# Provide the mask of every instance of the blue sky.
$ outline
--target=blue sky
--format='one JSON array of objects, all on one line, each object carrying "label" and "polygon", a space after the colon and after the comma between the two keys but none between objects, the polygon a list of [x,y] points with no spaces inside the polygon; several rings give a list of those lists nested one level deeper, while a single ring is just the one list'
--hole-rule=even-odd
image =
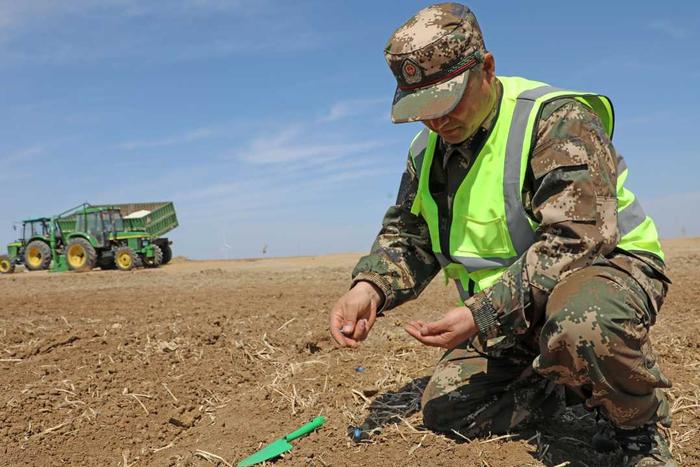
[{"label": "blue sky", "polygon": [[[260,257],[264,246],[270,256],[368,250],[387,206],[393,202],[406,158],[407,145],[421,124],[391,125],[388,115],[395,84],[381,52],[392,31],[427,3],[417,2],[222,0],[0,0],[0,181],[3,195],[0,207],[0,243],[14,240],[12,223],[27,217],[54,214],[84,201],[103,203],[174,200],[182,226],[172,232],[175,253],[193,258]],[[700,235],[700,151],[697,146],[700,70],[700,5],[696,2],[585,2],[508,2],[476,1],[469,4],[480,21],[488,49],[495,54],[498,74],[523,76],[563,87],[601,92],[614,99],[617,121],[615,144],[632,169],[629,184],[658,224],[663,236]]]}]

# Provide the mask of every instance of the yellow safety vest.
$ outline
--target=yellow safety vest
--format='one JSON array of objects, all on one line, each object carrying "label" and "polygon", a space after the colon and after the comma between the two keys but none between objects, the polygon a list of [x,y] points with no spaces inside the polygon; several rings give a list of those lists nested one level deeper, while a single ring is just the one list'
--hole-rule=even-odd
[{"label": "yellow safety vest", "polygon": [[[429,228],[433,251],[447,276],[455,280],[462,300],[466,300],[471,290],[477,292],[495,283],[505,270],[519,258],[535,241],[538,224],[525,211],[521,197],[529,157],[534,145],[534,134],[541,109],[547,102],[564,97],[571,97],[591,108],[600,118],[608,136],[612,138],[614,123],[613,103],[606,97],[596,94],[558,89],[544,83],[516,77],[498,77],[504,88],[497,119],[486,141],[454,196],[452,221],[449,233],[449,252],[443,252],[441,248],[437,206],[429,190],[430,173],[438,138],[437,134],[425,128],[412,141],[410,152],[418,178],[418,191],[410,212],[424,218]],[[623,186],[629,172],[623,159],[619,157],[617,187],[619,246],[623,250],[648,252],[664,259],[654,221],[645,214],[634,194]]]}]

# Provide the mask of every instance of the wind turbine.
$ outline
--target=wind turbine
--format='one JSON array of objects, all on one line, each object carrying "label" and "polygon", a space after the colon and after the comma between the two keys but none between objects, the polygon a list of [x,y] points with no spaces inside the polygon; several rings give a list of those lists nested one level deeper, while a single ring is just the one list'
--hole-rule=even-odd
[{"label": "wind turbine", "polygon": [[227,260],[229,259],[229,251],[232,247],[228,244],[226,236],[226,234],[224,231],[223,236],[223,248],[222,248],[224,251],[226,261]]}]

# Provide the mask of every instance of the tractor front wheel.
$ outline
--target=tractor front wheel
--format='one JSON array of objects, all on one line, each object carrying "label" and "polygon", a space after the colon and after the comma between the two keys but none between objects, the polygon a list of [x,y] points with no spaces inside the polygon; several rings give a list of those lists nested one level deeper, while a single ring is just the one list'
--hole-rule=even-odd
[{"label": "tractor front wheel", "polygon": [[13,260],[11,260],[9,256],[5,255],[0,255],[0,274],[9,274],[14,272],[15,268],[15,264]]},{"label": "tractor front wheel", "polygon": [[26,248],[24,254],[24,264],[27,270],[32,271],[44,270],[49,268],[51,261],[51,251],[49,246],[46,242],[39,240],[34,240],[29,243]]},{"label": "tractor front wheel", "polygon": [[163,262],[163,253],[161,249],[158,245],[153,244],[153,252],[155,254],[151,257],[143,256],[143,265],[148,268],[156,268],[160,266]]},{"label": "tractor front wheel", "polygon": [[75,238],[70,240],[66,248],[66,258],[69,269],[78,272],[84,272],[92,270],[95,267],[97,258],[97,254],[93,246],[84,238]]},{"label": "tractor front wheel", "polygon": [[114,263],[117,269],[121,271],[129,271],[133,269],[136,265],[137,261],[136,260],[137,255],[131,248],[127,247],[120,247],[116,249],[114,257]]}]

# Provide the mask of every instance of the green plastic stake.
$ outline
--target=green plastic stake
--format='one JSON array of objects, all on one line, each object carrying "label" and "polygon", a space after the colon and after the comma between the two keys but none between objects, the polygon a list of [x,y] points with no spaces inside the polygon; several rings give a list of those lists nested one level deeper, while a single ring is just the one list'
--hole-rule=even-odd
[{"label": "green plastic stake", "polygon": [[269,460],[289,451],[294,447],[288,441],[296,439],[309,433],[324,424],[326,420],[324,416],[318,416],[308,423],[296,430],[273,442],[237,464],[237,467],[244,467],[249,466]]}]

